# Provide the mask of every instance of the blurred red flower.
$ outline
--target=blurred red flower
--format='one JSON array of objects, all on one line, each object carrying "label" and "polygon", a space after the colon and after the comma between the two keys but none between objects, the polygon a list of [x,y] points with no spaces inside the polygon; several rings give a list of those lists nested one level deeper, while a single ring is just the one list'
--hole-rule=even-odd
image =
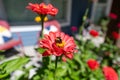
[{"label": "blurred red flower", "polygon": [[[62,32],[50,32],[48,35],[46,34],[45,33],[44,38],[39,41],[39,47],[45,49],[45,52],[41,55],[46,56],[52,55],[59,56],[63,56],[68,58],[71,59],[73,58],[73,54],[76,50],[75,51],[76,45],[74,41],[73,37],[71,37]],[[64,60],[66,59],[64,58],[63,58]]]},{"label": "blurred red flower", "polygon": [[120,21],[117,25],[118,28],[120,28]]},{"label": "blurred red flower", "polygon": [[72,26],[71,29],[72,32],[76,32],[78,28],[76,26]]},{"label": "blurred red flower", "polygon": [[117,19],[118,16],[114,13],[110,13],[109,16],[111,19]]},{"label": "blurred red flower", "polygon": [[63,63],[64,62],[66,62],[66,57],[64,55],[62,58]]},{"label": "blurred red flower", "polygon": [[94,37],[97,37],[99,34],[97,31],[92,29],[92,30],[89,31],[89,34]]},{"label": "blurred red flower", "polygon": [[48,14],[54,16],[58,13],[58,9],[52,6],[54,5],[50,4],[46,5],[45,3],[37,4],[38,3],[32,4],[34,3],[29,3],[27,7],[26,8],[33,11],[34,12],[36,12],[38,14],[47,15]]},{"label": "blurred red flower", "polygon": [[106,80],[118,80],[118,75],[115,70],[111,67],[106,67],[108,66],[104,67],[103,67],[102,71],[103,71],[104,76]]},{"label": "blurred red flower", "polygon": [[113,38],[117,40],[118,39],[120,38],[120,34],[116,33],[118,32],[113,31],[112,34]]},{"label": "blurred red flower", "polygon": [[89,59],[87,62],[88,65],[91,70],[95,70],[99,67],[99,63],[95,60],[93,59]]}]

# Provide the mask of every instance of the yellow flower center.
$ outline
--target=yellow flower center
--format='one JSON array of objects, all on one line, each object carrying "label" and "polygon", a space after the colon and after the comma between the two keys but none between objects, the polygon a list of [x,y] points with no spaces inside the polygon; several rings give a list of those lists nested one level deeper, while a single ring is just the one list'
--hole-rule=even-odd
[{"label": "yellow flower center", "polygon": [[38,22],[42,21],[41,20],[41,19],[38,15],[36,18],[35,16],[35,21]]},{"label": "yellow flower center", "polygon": [[[35,20],[37,23],[41,21],[41,20],[40,16],[36,16],[35,19]],[[44,19],[44,21],[48,21],[47,15]]]},{"label": "yellow flower center", "polygon": [[44,4],[43,8],[47,8],[49,6],[45,5]]},{"label": "yellow flower center", "polygon": [[57,37],[55,40],[56,45],[61,48],[63,48],[65,44],[64,40],[63,42],[61,38],[62,37]]}]

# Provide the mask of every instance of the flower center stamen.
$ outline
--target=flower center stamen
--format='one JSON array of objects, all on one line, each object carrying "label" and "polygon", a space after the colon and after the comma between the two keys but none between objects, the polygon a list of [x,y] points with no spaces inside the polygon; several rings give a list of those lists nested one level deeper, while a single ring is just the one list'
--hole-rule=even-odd
[{"label": "flower center stamen", "polygon": [[45,4],[43,7],[44,9],[48,7],[46,6]]},{"label": "flower center stamen", "polygon": [[63,48],[65,43],[63,42],[65,41],[62,41],[61,37],[57,37],[55,40],[56,45],[61,48]]}]

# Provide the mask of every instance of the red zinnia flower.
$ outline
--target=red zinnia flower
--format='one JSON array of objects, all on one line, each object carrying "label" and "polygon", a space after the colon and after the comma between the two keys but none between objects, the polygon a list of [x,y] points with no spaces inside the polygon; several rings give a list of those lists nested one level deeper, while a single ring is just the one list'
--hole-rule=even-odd
[{"label": "red zinnia flower", "polygon": [[36,4],[29,3],[29,5],[25,8],[32,10],[32,11],[37,13],[38,14],[47,15],[48,14],[54,16],[58,13],[58,9],[52,6],[52,4],[49,4],[47,5],[44,3],[39,4],[35,3]]},{"label": "red zinnia flower", "polygon": [[99,67],[99,63],[95,60],[93,59],[89,59],[87,62],[88,65],[91,70],[95,70]]},{"label": "red zinnia flower", "polygon": [[48,13],[49,15],[54,16],[58,13],[58,9],[54,7],[50,4],[48,4],[48,6],[50,9],[50,11]]},{"label": "red zinnia flower", "polygon": [[120,38],[120,35],[116,32],[115,31],[113,32],[112,33],[113,38],[117,40],[118,39]]},{"label": "red zinnia flower", "polygon": [[46,56],[52,55],[59,56],[63,55],[68,58],[71,59],[73,58],[73,54],[75,51],[76,45],[74,41],[73,37],[71,37],[67,35],[62,32],[50,32],[49,35],[45,34],[43,39],[42,39],[39,41],[40,45],[39,44],[40,47],[45,49],[46,51],[41,55]]},{"label": "red zinnia flower", "polygon": [[100,34],[95,30],[91,29],[93,30],[89,30],[91,31],[89,32],[91,36],[96,37]]},{"label": "red zinnia flower", "polygon": [[118,16],[114,13],[110,13],[109,16],[111,19],[117,19]]},{"label": "red zinnia flower", "polygon": [[102,69],[103,70],[103,74],[104,74],[106,80],[118,80],[118,76],[116,72],[112,67],[107,67],[107,66]]}]

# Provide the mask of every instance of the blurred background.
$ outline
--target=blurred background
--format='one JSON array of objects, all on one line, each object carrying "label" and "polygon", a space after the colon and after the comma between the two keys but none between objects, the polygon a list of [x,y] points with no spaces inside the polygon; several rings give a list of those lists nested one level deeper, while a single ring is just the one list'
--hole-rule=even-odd
[{"label": "blurred background", "polygon": [[[42,80],[40,79],[47,80],[53,80],[53,74],[55,78],[55,76],[56,72],[52,74],[54,66],[53,65],[55,61],[55,69],[56,69],[55,55],[54,55],[50,57],[41,57],[43,56],[39,53],[43,53],[45,50],[49,50],[50,49],[45,49],[38,47],[38,41],[40,38],[41,24],[38,20],[37,14],[25,8],[27,7],[29,2],[34,3],[39,3],[44,2],[48,4],[49,3],[56,7],[59,11],[57,15],[55,16],[51,16],[47,15],[48,19],[48,21],[44,23],[44,29],[45,30],[47,34],[50,30],[54,31],[58,29],[75,38],[74,39],[77,47],[75,49],[77,54],[73,54],[75,55],[73,60],[68,60],[67,64],[63,62],[59,64],[58,69],[59,74],[57,78],[60,80],[80,80],[78,79],[87,80],[105,80],[103,76],[103,74],[105,74],[105,78],[110,80],[115,79],[113,80],[118,80],[118,75],[120,78],[120,21],[120,0],[0,0],[0,79],[5,80]],[[62,48],[61,46],[57,45],[59,46],[61,52],[61,48],[71,49],[69,46],[65,47],[67,43],[64,44],[61,38],[60,36],[60,45],[62,41]],[[93,69],[99,66],[98,71],[96,71],[90,70],[90,68],[88,62],[86,62],[90,60],[90,64]],[[103,66],[110,66],[110,67],[115,69],[116,71],[107,69],[102,70]],[[59,42],[59,39],[57,42],[58,36],[55,40],[55,43]],[[69,58],[69,49],[68,52],[64,51],[67,53]],[[70,41],[72,42],[69,38],[66,42]],[[57,60],[59,58],[56,58],[56,62]],[[57,51],[56,49],[55,47],[55,51]],[[107,73],[105,72],[103,71],[107,71]],[[3,22],[1,21],[4,20]],[[49,79],[46,78],[48,77]]]},{"label": "blurred background", "polygon": [[[72,35],[71,31],[70,30],[72,26],[76,26],[78,28],[82,25],[83,19],[83,17],[86,11],[87,8],[88,10],[88,14],[84,17],[88,17],[87,18],[86,22],[88,23],[98,25],[95,27],[100,26],[100,21],[103,19],[108,18],[110,13],[114,13],[119,16],[118,17],[117,20],[113,22],[112,20],[108,25],[110,30],[108,32],[108,34],[106,35],[111,36],[109,34],[111,31],[111,30],[115,30],[115,31],[119,32],[119,30],[112,26],[116,26],[116,24],[120,21],[119,17],[120,17],[119,13],[120,11],[120,1],[118,0],[16,0],[0,0],[0,19],[2,20],[6,20],[10,25],[10,29],[14,38],[16,38],[15,33],[18,32],[19,32],[22,38],[23,44],[25,46],[33,46],[35,45],[37,41],[37,37],[36,35],[40,30],[40,24],[35,22],[34,19],[37,15],[29,10],[26,9],[26,5],[27,6],[29,2],[36,3],[42,3],[40,2],[50,3],[57,7],[59,10],[59,14],[58,12],[57,16],[53,17],[48,16],[48,19],[51,20],[55,19],[58,20],[61,26],[62,31],[70,35]],[[111,22],[113,23],[111,24],[110,24]]]}]

